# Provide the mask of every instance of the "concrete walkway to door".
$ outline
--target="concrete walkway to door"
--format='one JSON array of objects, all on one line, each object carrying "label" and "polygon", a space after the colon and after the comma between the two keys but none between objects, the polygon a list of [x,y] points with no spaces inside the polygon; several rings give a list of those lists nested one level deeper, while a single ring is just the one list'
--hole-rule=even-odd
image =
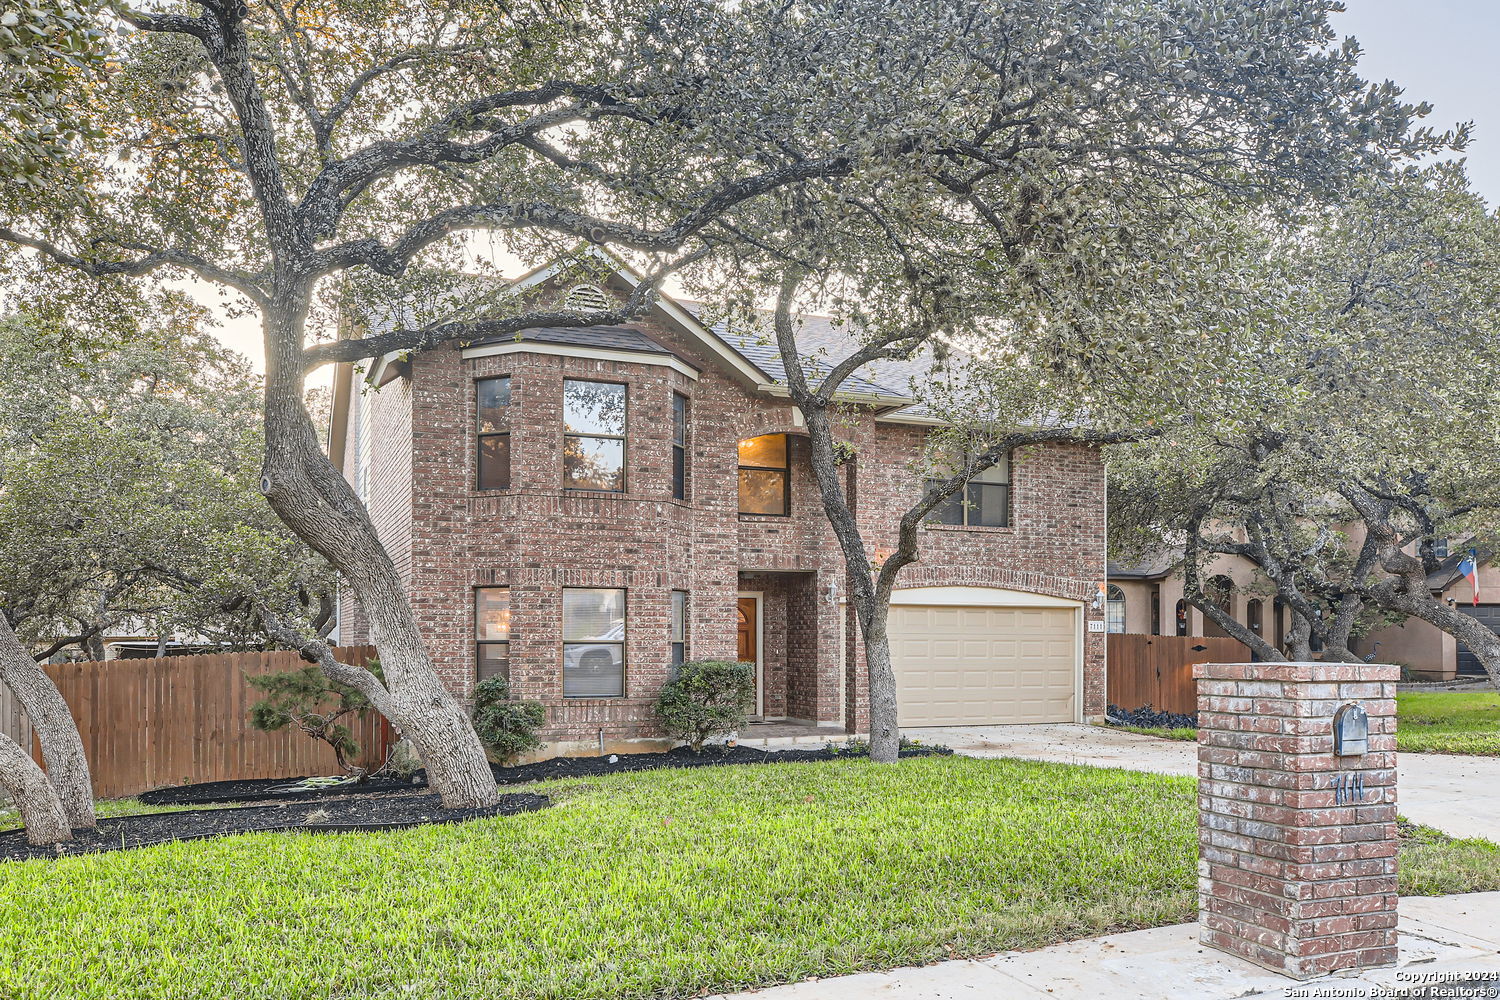
[{"label": "concrete walkway to door", "polygon": [[[1099,726],[1060,724],[1023,726],[949,727],[903,730],[903,735],[928,743],[948,745],[958,753],[981,757],[1010,757],[1145,771],[1195,777],[1197,744],[1135,734]],[[1457,837],[1479,837],[1500,842],[1500,758],[1436,754],[1401,754],[1398,759],[1399,813],[1414,822],[1429,825]]]}]

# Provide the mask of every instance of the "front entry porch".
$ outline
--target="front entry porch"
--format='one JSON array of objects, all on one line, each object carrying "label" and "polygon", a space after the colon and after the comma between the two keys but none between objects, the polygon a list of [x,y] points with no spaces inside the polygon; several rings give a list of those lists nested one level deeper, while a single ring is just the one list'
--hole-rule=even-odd
[{"label": "front entry porch", "polygon": [[736,611],[738,658],[756,665],[757,689],[751,727],[742,735],[748,739],[823,738],[844,735],[840,645],[840,613],[833,588],[819,586],[821,573],[813,572],[746,572],[739,574]]}]

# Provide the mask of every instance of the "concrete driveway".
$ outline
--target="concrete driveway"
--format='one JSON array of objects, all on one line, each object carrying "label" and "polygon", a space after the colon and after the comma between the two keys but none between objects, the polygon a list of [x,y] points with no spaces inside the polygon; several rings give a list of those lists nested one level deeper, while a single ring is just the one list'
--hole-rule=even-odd
[{"label": "concrete driveway", "polygon": [[[1191,777],[1196,776],[1196,744],[1138,735],[1098,726],[1061,724],[1028,726],[950,727],[903,730],[904,735],[924,742],[948,745],[961,754],[983,757],[1009,757],[1136,770]],[[1398,809],[1404,817],[1460,837],[1481,837],[1500,842],[1500,758],[1434,754],[1400,754],[1398,761]]]}]

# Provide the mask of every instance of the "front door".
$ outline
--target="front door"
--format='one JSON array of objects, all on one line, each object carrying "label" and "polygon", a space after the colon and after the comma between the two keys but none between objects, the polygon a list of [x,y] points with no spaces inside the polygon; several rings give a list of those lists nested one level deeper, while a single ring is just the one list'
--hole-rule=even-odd
[{"label": "front door", "polygon": [[763,717],[761,678],[759,611],[760,596],[743,594],[737,597],[737,660],[755,664],[756,692],[752,713],[755,718]]}]

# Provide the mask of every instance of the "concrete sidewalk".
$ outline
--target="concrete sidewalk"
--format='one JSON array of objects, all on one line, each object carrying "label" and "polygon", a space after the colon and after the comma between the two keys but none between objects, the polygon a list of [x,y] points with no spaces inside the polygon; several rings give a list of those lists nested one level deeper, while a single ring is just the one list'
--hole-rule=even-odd
[{"label": "concrete sidewalk", "polygon": [[[1060,724],[1031,726],[954,727],[906,730],[904,735],[930,743],[947,745],[962,754],[984,757],[1012,757],[1145,771],[1195,777],[1197,744],[1151,737],[1098,726]],[[1430,825],[1456,837],[1480,837],[1500,842],[1500,758],[1437,754],[1401,754],[1398,759],[1399,812],[1413,822]]]},{"label": "concrete sidewalk", "polygon": [[[1299,982],[1198,944],[1196,923],[1075,941],[1028,952],[1009,952],[982,959],[949,961],[930,966],[804,982],[733,995],[729,1000],[949,1000],[1098,1000],[1227,1000],[1246,997],[1265,998],[1397,996],[1425,984],[1450,984],[1469,977],[1500,977],[1500,891],[1443,897],[1419,897],[1400,900],[1399,966],[1358,975]],[[1486,996],[1483,992],[1433,995]]]}]

